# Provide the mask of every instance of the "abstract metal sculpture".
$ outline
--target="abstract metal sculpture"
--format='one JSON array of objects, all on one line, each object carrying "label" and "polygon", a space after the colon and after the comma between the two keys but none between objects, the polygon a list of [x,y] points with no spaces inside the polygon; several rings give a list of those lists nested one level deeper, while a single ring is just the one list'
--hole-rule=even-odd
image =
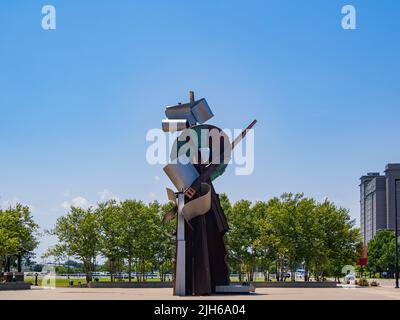
[{"label": "abstract metal sculpture", "polygon": [[190,102],[167,107],[165,112],[167,119],[162,120],[163,131],[170,132],[182,131],[176,140],[171,153],[171,163],[164,167],[165,172],[176,188],[177,192],[167,188],[168,199],[175,204],[174,208],[164,216],[164,221],[172,220],[177,215],[174,294],[179,296],[190,295],[207,295],[220,291],[227,292],[229,287],[229,271],[227,263],[227,252],[223,238],[229,227],[217,193],[215,192],[212,181],[224,172],[231,157],[232,150],[255,124],[256,120],[251,123],[242,134],[231,143],[228,136],[220,129],[211,125],[203,124],[214,116],[205,99],[194,100],[194,92],[190,91]]}]

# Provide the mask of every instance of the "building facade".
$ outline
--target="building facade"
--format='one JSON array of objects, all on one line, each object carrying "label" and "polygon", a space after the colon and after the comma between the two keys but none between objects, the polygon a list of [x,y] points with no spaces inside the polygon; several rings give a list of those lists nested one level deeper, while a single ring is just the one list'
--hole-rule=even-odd
[{"label": "building facade", "polygon": [[[362,237],[365,244],[370,240],[371,240],[378,230],[385,229],[395,230],[395,226],[396,206],[395,207],[396,195],[396,180],[397,182],[397,207],[400,211],[400,164],[387,164],[383,176],[379,173],[369,173],[360,178],[360,221]],[[400,221],[398,216],[399,227],[400,225]]]}]

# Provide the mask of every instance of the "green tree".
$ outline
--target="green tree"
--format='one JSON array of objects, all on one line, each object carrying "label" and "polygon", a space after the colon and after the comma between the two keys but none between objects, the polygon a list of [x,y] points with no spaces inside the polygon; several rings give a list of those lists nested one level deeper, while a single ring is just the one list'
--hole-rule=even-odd
[{"label": "green tree", "polygon": [[18,252],[19,242],[18,235],[12,230],[13,222],[3,210],[0,210],[0,272],[5,271],[6,261],[9,256]]},{"label": "green tree", "polygon": [[268,271],[274,262],[278,280],[282,280],[282,273],[290,269],[294,281],[295,270],[302,264],[305,269],[305,281],[310,273],[314,274],[317,280],[329,275],[339,275],[343,266],[347,264],[354,264],[356,247],[360,240],[358,228],[354,228],[354,221],[350,219],[348,211],[337,207],[327,200],[320,204],[311,198],[307,198],[300,194],[285,193],[279,198],[273,198],[266,202],[258,202],[251,209],[255,213],[251,216],[257,225],[255,253],[259,256],[264,270]]},{"label": "green tree", "polygon": [[274,202],[273,200],[267,201],[269,202],[257,201],[252,210],[254,214],[254,221],[257,235],[254,242],[255,250],[258,254],[259,258],[259,264],[260,268],[264,271],[264,279],[269,282],[271,269],[277,257],[277,249],[280,244],[279,238],[277,237],[273,227],[272,221],[273,219],[272,214],[272,210]]},{"label": "green tree", "polygon": [[151,270],[155,263],[158,250],[167,249],[158,247],[159,241],[165,237],[162,231],[160,222],[161,208],[160,204],[156,201],[154,201],[146,206],[139,220],[140,233],[139,240],[137,243],[137,271],[139,272],[141,279],[139,277],[138,280],[146,281],[146,272]]},{"label": "green tree", "polygon": [[390,276],[394,272],[395,250],[395,235],[393,231],[389,230],[379,230],[373,238],[368,242],[367,251],[368,256],[367,263],[367,267],[370,271],[375,273],[379,272],[381,276],[383,272],[389,271]]},{"label": "green tree", "polygon": [[293,281],[295,280],[295,273],[298,266],[302,264],[304,265],[305,273],[305,280],[308,281],[308,271],[310,264],[320,257],[323,249],[323,232],[319,223],[317,215],[315,213],[316,204],[314,199],[304,197],[303,194],[298,194],[294,195],[288,194],[285,199],[289,207],[288,214],[292,217],[288,218],[292,227],[292,233],[287,240],[293,243],[288,251],[288,259]]},{"label": "green tree", "polygon": [[355,265],[357,247],[361,240],[359,229],[354,227],[355,221],[351,218],[348,210],[343,208],[338,207],[332,202],[326,200],[317,206],[315,213],[318,218],[318,224],[321,231],[322,245],[319,250],[319,254],[314,257],[314,268],[317,275],[322,276],[331,275],[338,279],[342,276],[342,268],[346,265]]},{"label": "green tree", "polygon": [[108,267],[110,274],[111,282],[114,282],[114,274],[119,271],[120,260],[123,259],[123,253],[120,244],[120,228],[121,224],[124,220],[123,212],[121,207],[114,199],[107,202],[99,204],[96,210],[100,234],[99,233],[100,247],[100,251],[107,261]]},{"label": "green tree", "polygon": [[254,217],[254,213],[251,209],[251,202],[246,200],[240,200],[233,205],[227,212],[230,230],[227,237],[227,242],[229,253],[229,259],[237,268],[239,275],[239,281],[242,281],[242,277],[243,273],[247,273],[248,280],[252,282],[255,268],[257,261],[257,229]]},{"label": "green tree", "polygon": [[4,210],[0,209],[0,270],[4,269],[8,257],[13,255],[30,256],[32,252],[38,245],[38,226],[34,221],[31,215],[29,207],[18,203],[15,207],[10,207]]},{"label": "green tree", "polygon": [[68,256],[74,257],[82,262],[84,270],[86,274],[86,281],[89,282],[92,280],[92,273],[94,269],[95,260],[100,251],[100,237],[99,226],[96,212],[92,208],[84,209],[72,206],[68,214],[57,219],[56,226],[48,233],[55,236],[58,238],[58,244],[52,248],[51,248],[43,255],[44,257],[53,256],[57,258],[62,259]]},{"label": "green tree", "polygon": [[[118,239],[122,254],[128,261],[128,276],[130,283],[133,277],[131,276],[133,263],[136,262],[136,268],[140,273],[144,274],[145,260],[148,256],[148,252],[146,252],[149,248],[150,239],[154,238],[154,222],[149,215],[150,211],[143,202],[134,200],[127,200],[121,203],[121,207],[123,219],[119,220],[119,234]],[[140,280],[138,276],[137,280]]]},{"label": "green tree", "polygon": [[174,219],[167,222],[163,222],[164,214],[168,212],[173,208],[174,204],[172,203],[168,203],[159,207],[154,205],[150,207],[156,211],[156,220],[155,227],[157,228],[157,232],[158,236],[154,240],[153,247],[154,255],[153,262],[154,266],[158,269],[160,276],[161,281],[166,281],[166,274],[173,271],[173,261],[175,253],[175,237],[172,235],[175,231],[176,226],[176,222]]},{"label": "green tree", "polygon": [[[304,256],[306,252],[312,244],[307,243],[308,234],[312,229],[312,216],[313,204],[312,200],[304,198],[302,194],[285,193],[279,198],[274,198],[269,201],[267,208],[267,213],[266,217],[268,217],[271,231],[269,232],[273,238],[273,251],[275,255],[275,266],[278,280],[283,280],[282,275],[287,269],[291,271],[293,276],[298,265],[304,261]],[[264,238],[264,243],[269,240]]]}]

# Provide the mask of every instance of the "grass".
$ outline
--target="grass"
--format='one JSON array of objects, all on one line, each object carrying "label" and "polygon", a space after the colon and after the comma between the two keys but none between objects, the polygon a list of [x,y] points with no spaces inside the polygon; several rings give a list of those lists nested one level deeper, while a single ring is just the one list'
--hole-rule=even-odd
[{"label": "grass", "polygon": [[[86,285],[86,278],[81,278],[71,277],[70,279],[57,277],[56,280],[56,287],[67,287],[69,286],[69,282],[72,281],[74,282],[74,286],[77,286],[80,281],[82,285]],[[25,282],[30,282],[33,286],[35,283],[35,277],[25,277]],[[108,282],[110,281],[110,277],[102,277],[98,279],[101,282]],[[150,282],[161,281],[157,278],[150,278],[145,281]],[[42,286],[42,278],[38,276],[38,286]],[[119,281],[124,282],[128,282],[128,279],[119,279]],[[132,282],[137,282],[136,278],[132,278]]]},{"label": "grass", "polygon": [[[86,285],[86,279],[83,277],[79,278],[70,276],[70,280],[64,277],[57,277],[56,280],[56,287],[68,287],[70,281],[74,281],[74,286],[77,286],[80,281],[82,285]],[[30,282],[33,286],[35,283],[35,277],[33,276],[26,276],[25,278],[25,282]],[[110,281],[110,277],[99,277],[99,281],[102,282],[108,282]],[[156,282],[161,280],[158,278],[149,278],[145,281],[148,282]],[[232,277],[229,279],[233,282],[239,282],[239,281],[238,277]],[[38,286],[42,286],[42,277],[38,277]],[[264,279],[262,278],[257,278],[253,281],[258,282],[264,281]],[[124,282],[128,282],[128,279],[118,279],[118,281]],[[136,278],[132,278],[132,282],[136,282],[137,280]],[[277,281],[274,279],[272,279],[272,281]],[[243,283],[246,280],[242,280]]]}]

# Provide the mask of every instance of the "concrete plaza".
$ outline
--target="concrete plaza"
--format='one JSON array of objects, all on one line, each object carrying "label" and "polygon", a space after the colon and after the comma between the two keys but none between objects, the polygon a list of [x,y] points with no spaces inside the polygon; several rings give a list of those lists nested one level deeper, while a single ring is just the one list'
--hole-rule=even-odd
[{"label": "concrete plaza", "polygon": [[400,299],[400,289],[386,286],[382,287],[354,288],[299,288],[257,288],[256,293],[248,295],[219,295],[200,297],[173,297],[171,288],[160,288],[154,289],[148,288],[132,289],[106,289],[84,288],[69,288],[45,289],[33,287],[31,290],[19,291],[0,291],[0,300],[105,300],[177,300],[190,299],[213,300],[217,299],[228,300],[389,300]]}]

